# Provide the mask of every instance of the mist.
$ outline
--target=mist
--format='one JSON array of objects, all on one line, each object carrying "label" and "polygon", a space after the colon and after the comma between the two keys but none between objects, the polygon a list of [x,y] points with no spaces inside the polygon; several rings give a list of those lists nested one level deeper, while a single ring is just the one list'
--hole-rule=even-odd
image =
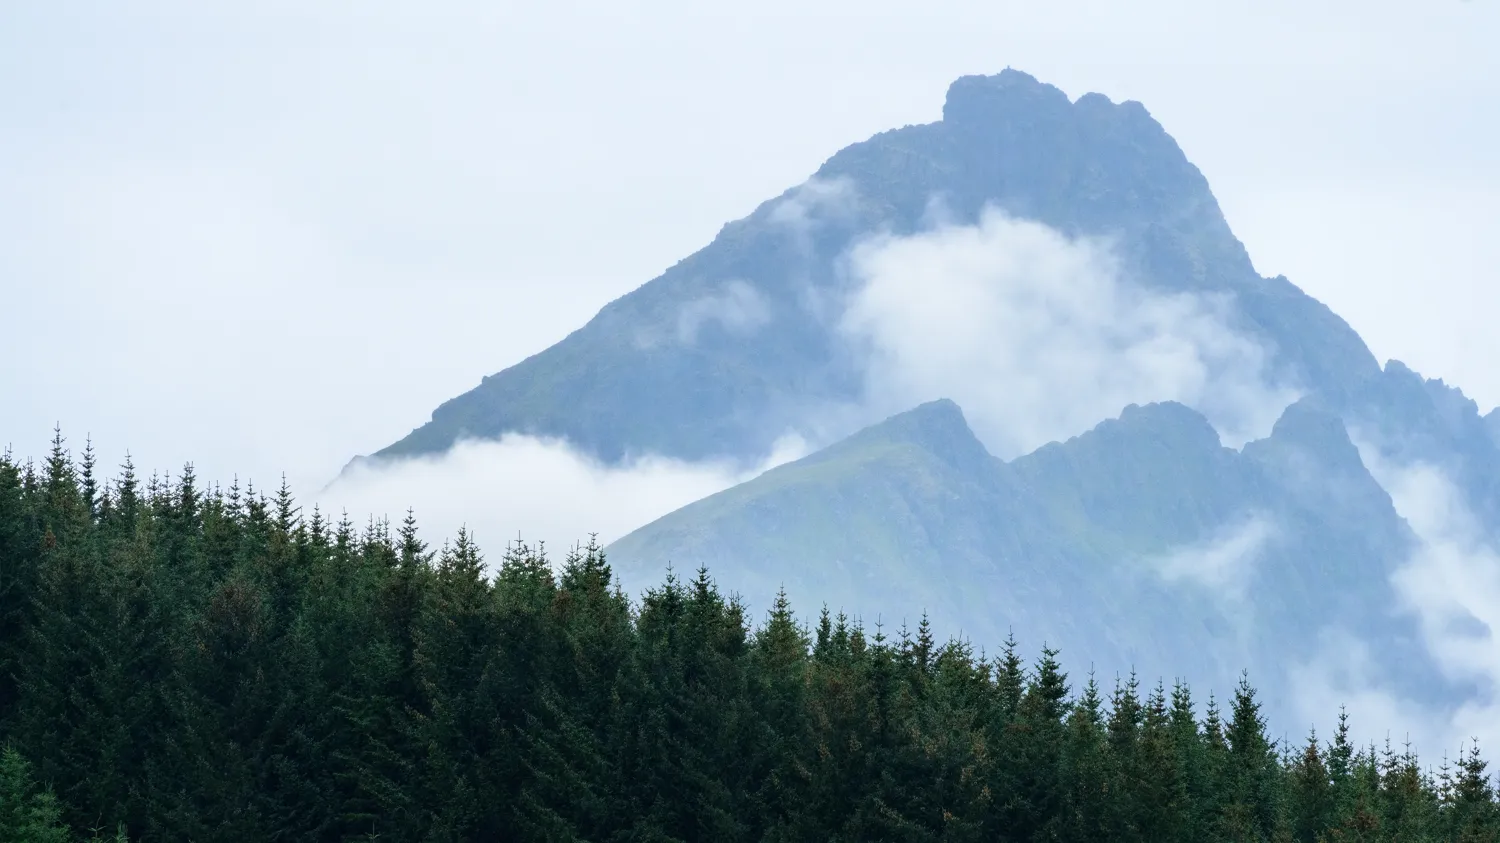
[{"label": "mist", "polygon": [[1363,462],[1391,497],[1397,511],[1418,538],[1413,550],[1390,576],[1399,604],[1390,608],[1417,621],[1427,654],[1448,680],[1473,691],[1454,706],[1428,706],[1394,693],[1377,682],[1373,667],[1380,654],[1346,632],[1330,631],[1310,658],[1292,668],[1300,712],[1326,720],[1330,705],[1345,704],[1365,741],[1389,738],[1398,745],[1410,740],[1423,758],[1455,757],[1462,746],[1475,740],[1488,747],[1500,743],[1500,650],[1494,634],[1500,627],[1500,551],[1483,529],[1458,485],[1439,467],[1421,462],[1399,463],[1389,459],[1369,436],[1355,435]]},{"label": "mist", "polygon": [[518,539],[534,545],[542,542],[554,558],[593,535],[604,545],[653,520],[805,454],[807,445],[795,437],[785,437],[760,464],[746,470],[725,462],[692,463],[649,455],[608,466],[561,440],[509,434],[496,441],[463,440],[443,454],[354,466],[314,499],[327,512],[346,511],[358,519],[371,514],[398,522],[410,507],[429,544],[449,538],[465,527],[494,564],[507,544]]},{"label": "mist", "polygon": [[1252,513],[1241,519],[1230,523],[1196,542],[1176,548],[1167,553],[1147,560],[1148,566],[1166,582],[1189,584],[1200,588],[1214,599],[1238,606],[1247,599],[1249,586],[1260,558],[1280,532],[1273,517],[1262,513]]},{"label": "mist", "polygon": [[[937,398],[955,399],[990,452],[1007,459],[1083,432],[1129,405],[1176,399],[1205,413],[1226,441],[1236,445],[1266,434],[1296,391],[1267,380],[1267,352],[1255,341],[1227,327],[1228,300],[1151,291],[1124,279],[1107,241],[1068,238],[1044,225],[989,211],[974,225],[941,224],[913,236],[870,235],[855,242],[845,257],[853,292],[829,320],[829,328],[862,362],[865,391],[862,405],[851,408],[810,399],[803,412],[802,439],[784,439],[748,473],[725,462],[689,463],[647,453],[616,467],[601,464],[562,441],[509,435],[497,442],[462,442],[442,456],[363,465],[319,498],[357,514],[398,515],[411,505],[422,521],[448,535],[465,524],[488,546],[520,537],[560,549],[596,533],[605,544],[665,514],[830,443],[835,437]],[[769,326],[773,309],[763,294],[742,280],[730,278],[680,306],[674,322],[658,335],[637,335],[636,347],[692,343],[710,322],[734,336],[746,337]],[[1218,560],[1208,566],[1163,560],[1163,577],[1216,577],[1210,586],[1238,583],[1271,531],[1254,518],[1236,535],[1211,537],[1220,546],[1191,549]],[[772,209],[796,237],[857,200],[851,184],[813,180]]]},{"label": "mist", "polygon": [[1226,443],[1235,446],[1267,434],[1282,410],[1298,396],[1294,387],[1267,379],[1268,354],[1256,341],[1231,329],[1226,316],[1229,300],[1202,295],[1170,294],[1148,290],[1125,278],[1106,241],[1069,238],[1046,226],[989,210],[975,226],[943,225],[912,236],[877,236],[855,247],[849,261],[857,287],[838,328],[864,354],[866,395],[874,417],[938,398],[951,398],[962,406],[977,435],[995,455],[1008,459],[1087,430],[1127,405],[1176,400],[1205,413]]}]

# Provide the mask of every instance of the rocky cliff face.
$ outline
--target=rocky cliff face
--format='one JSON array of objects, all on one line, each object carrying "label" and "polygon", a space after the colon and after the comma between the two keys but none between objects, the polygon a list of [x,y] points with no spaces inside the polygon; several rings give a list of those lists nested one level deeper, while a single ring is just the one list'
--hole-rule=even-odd
[{"label": "rocky cliff face", "polygon": [[1280,378],[1308,389],[1338,393],[1379,372],[1374,358],[1345,322],[1283,278],[1260,278],[1226,223],[1204,177],[1139,102],[1115,103],[1096,93],[1071,101],[1061,90],[1009,69],[999,75],[963,77],[950,86],[941,122],[892,130],[837,152],[811,179],[725,227],[712,243],[611,305],[562,342],[494,376],[435,410],[431,421],[374,456],[377,460],[443,451],[461,437],[492,438],[511,431],[561,437],[609,462],[646,451],[688,459],[762,456],[778,436],[807,427],[826,407],[859,401],[862,384],[858,361],[834,327],[847,278],[842,263],[852,244],[874,232],[913,233],[938,219],[971,224],[987,206],[1045,224],[1067,235],[1109,238],[1131,281],[1160,291],[1209,291],[1229,297],[1232,325],[1267,345]]}]

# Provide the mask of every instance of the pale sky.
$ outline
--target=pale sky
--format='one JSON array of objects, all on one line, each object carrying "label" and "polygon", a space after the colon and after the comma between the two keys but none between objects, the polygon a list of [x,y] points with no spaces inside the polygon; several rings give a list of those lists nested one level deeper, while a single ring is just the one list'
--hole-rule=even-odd
[{"label": "pale sky", "polygon": [[1204,172],[1262,274],[1284,274],[1347,318],[1382,359],[1393,357],[1461,386],[1487,410],[1500,402],[1500,331],[1494,330],[1500,238],[1492,235],[1500,177],[1500,0],[1016,2],[757,2],[753,3],[275,2],[12,2],[0,4],[0,441],[40,456],[56,421],[77,444],[90,433],[111,462],[129,447],[142,467],[174,470],[191,459],[209,479],[288,477],[310,492],[353,455],[379,449],[424,421],[435,405],[561,338],[600,308],[708,242],[723,224],[807,177],[833,151],[887,128],[938,119],[946,85],[958,75],[1021,68],[1075,96],[1090,91],[1143,102]]}]

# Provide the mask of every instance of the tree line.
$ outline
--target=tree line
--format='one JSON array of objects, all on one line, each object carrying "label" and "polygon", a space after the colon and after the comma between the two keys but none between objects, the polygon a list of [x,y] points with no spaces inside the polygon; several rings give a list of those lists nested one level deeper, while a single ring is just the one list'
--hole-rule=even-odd
[{"label": "tree line", "polygon": [[782,597],[758,620],[701,571],[683,580],[673,575],[635,601],[622,592],[594,541],[551,563],[541,549],[515,542],[490,566],[466,531],[431,549],[410,514],[398,525],[302,511],[288,489],[204,488],[189,466],[174,478],[140,478],[128,461],[110,482],[100,479],[91,448],[74,460],[59,433],[44,461],[0,460],[0,843],[83,839],[195,841],[1139,841],[1143,843],[1500,841],[1500,804],[1478,747],[1432,768],[1406,748],[1353,746],[1345,717],[1327,741],[1314,734],[1292,745],[1272,740],[1247,679],[1223,700],[1196,700],[1187,686],[1067,675],[1052,649],[1027,662],[1012,639],[988,656],[963,640],[935,641],[927,625],[887,633],[826,610],[804,623]]}]

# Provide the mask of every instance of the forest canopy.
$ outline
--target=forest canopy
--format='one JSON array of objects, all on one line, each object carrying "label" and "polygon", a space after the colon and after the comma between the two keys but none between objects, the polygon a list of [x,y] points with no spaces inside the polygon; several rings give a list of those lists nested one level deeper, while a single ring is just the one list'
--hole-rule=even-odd
[{"label": "forest canopy", "polygon": [[1129,675],[1105,682],[1067,670],[1054,650],[1026,661],[1015,642],[935,641],[925,620],[913,630],[872,628],[839,613],[798,618],[784,597],[759,618],[718,590],[708,572],[673,575],[634,601],[616,586],[602,548],[590,541],[554,563],[538,548],[515,542],[491,565],[466,531],[435,547],[421,537],[411,513],[399,524],[302,511],[288,488],[204,487],[191,471],[140,479],[129,462],[106,482],[87,447],[75,461],[60,433],[41,462],[0,458],[0,842],[68,840],[91,834],[136,840],[899,841],[1500,841],[1500,813],[1493,780],[1477,746],[1433,766],[1403,747],[1353,746],[1346,717],[1332,735],[1273,741],[1248,677],[1222,698]]}]

